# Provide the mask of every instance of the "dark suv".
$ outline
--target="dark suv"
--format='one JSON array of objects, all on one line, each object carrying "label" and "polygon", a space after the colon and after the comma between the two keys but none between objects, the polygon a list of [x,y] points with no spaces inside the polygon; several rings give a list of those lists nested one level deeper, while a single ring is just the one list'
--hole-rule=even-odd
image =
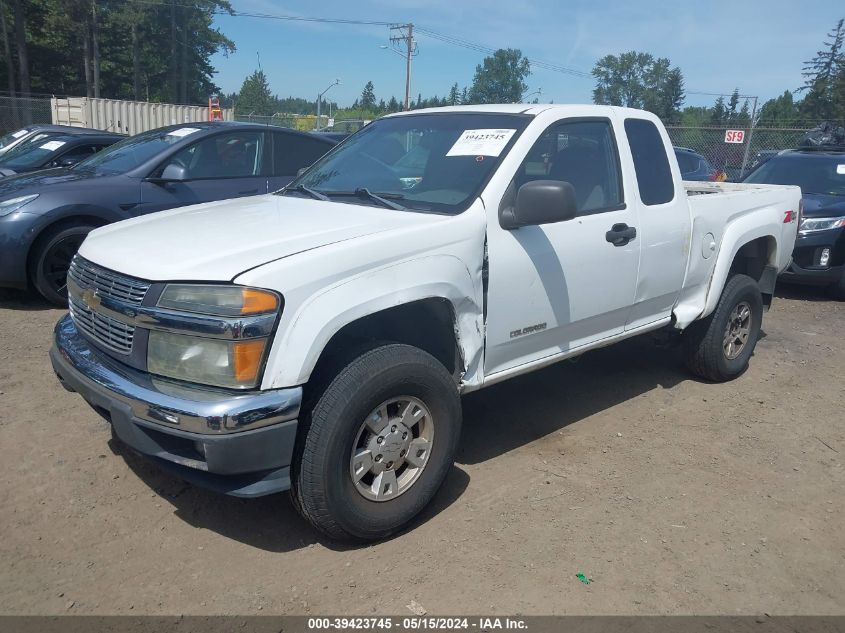
[{"label": "dark suv", "polygon": [[803,211],[792,262],[789,269],[781,276],[783,280],[798,283],[826,286],[837,299],[845,300],[845,147],[836,146],[785,151],[771,157],[746,177],[744,182],[773,184],[798,185],[802,190]]}]

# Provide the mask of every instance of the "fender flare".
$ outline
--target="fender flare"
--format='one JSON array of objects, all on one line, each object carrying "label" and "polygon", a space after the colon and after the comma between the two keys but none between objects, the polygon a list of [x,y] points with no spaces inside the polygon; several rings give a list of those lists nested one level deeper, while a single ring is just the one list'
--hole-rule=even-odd
[{"label": "fender flare", "polygon": [[[344,327],[358,320],[387,309],[425,299],[437,298],[448,302],[453,310],[456,341],[463,359],[465,374],[475,376],[480,373],[483,345],[480,277],[476,284],[465,263],[456,256],[439,254],[396,263],[343,280],[313,295],[299,305],[294,314],[283,318],[287,325],[280,325],[267,361],[262,388],[277,388],[306,384],[320,356],[333,336]],[[338,306],[344,307],[339,313]]]},{"label": "fender flare", "polygon": [[[714,311],[722,294],[722,290],[727,282],[730,269],[738,252],[743,246],[756,239],[763,238],[771,238],[775,244],[775,249],[769,256],[767,264],[771,264],[773,259],[777,261],[778,240],[775,234],[780,232],[773,230],[770,221],[761,225],[759,221],[762,214],[753,213],[739,218],[728,225],[722,237],[716,263],[712,273],[706,297],[704,308],[699,318],[706,317]],[[725,247],[730,244],[730,248]]]}]

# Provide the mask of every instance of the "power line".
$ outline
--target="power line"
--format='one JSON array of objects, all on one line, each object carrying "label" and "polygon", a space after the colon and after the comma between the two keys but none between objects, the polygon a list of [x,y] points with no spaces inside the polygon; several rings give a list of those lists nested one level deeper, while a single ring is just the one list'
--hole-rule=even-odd
[{"label": "power line", "polygon": [[[333,18],[326,18],[247,12],[235,10],[231,12],[217,9],[213,13],[217,15],[227,15],[237,17],[250,17],[254,18],[304,22],[338,24],[397,27],[402,25],[396,22],[355,19]],[[429,38],[452,45],[483,53],[488,55],[494,53],[496,49],[467,40],[415,25],[415,30]],[[527,58],[532,67],[581,78],[592,78],[590,72],[581,71],[544,60],[531,58]],[[141,4],[164,7],[174,6],[188,8],[194,5],[188,5],[168,2],[167,0],[134,0]]]}]

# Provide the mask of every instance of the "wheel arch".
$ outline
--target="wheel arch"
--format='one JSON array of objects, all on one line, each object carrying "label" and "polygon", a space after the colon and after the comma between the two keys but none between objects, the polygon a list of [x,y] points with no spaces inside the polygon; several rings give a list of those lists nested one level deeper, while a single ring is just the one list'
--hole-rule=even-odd
[{"label": "wheel arch", "polygon": [[92,225],[96,227],[103,226],[111,222],[101,216],[91,213],[82,212],[52,218],[41,226],[34,233],[27,249],[26,260],[26,266],[27,278],[30,284],[32,283],[32,272],[34,261],[39,247],[52,235],[69,227],[83,225]]},{"label": "wheel arch", "polygon": [[325,364],[340,349],[370,341],[406,343],[425,350],[443,364],[458,383],[467,378],[472,382],[479,380],[483,346],[480,278],[477,285],[462,261],[454,256],[430,256],[394,265],[347,280],[303,301],[288,315],[283,315],[268,361],[262,388],[275,388],[308,383],[319,363]]},{"label": "wheel arch", "polygon": [[699,318],[709,315],[715,309],[725,285],[730,276],[737,273],[746,274],[760,284],[765,306],[770,304],[777,272],[778,250],[778,240],[772,227],[768,225],[754,225],[758,218],[754,213],[730,225],[723,236],[719,253],[709,285],[704,308]]}]

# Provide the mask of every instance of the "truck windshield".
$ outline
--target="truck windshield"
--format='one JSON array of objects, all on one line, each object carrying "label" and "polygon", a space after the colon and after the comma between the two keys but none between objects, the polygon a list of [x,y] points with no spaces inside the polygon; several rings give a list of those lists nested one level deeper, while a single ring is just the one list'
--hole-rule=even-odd
[{"label": "truck windshield", "polygon": [[76,164],[72,169],[82,171],[89,170],[107,173],[125,173],[139,166],[165,149],[180,141],[186,136],[200,130],[186,126],[178,128],[161,128],[132,136],[109,147]]},{"label": "truck windshield", "polygon": [[454,214],[464,211],[479,193],[511,145],[529,122],[530,116],[519,114],[479,113],[453,113],[415,114],[384,118],[373,122],[324,157],[279,194],[307,196],[415,211]]},{"label": "truck windshield", "polygon": [[773,157],[761,165],[744,180],[748,183],[757,183],[791,185],[799,185],[805,194],[819,194],[839,196],[845,196],[845,154],[806,155],[792,153]]}]

